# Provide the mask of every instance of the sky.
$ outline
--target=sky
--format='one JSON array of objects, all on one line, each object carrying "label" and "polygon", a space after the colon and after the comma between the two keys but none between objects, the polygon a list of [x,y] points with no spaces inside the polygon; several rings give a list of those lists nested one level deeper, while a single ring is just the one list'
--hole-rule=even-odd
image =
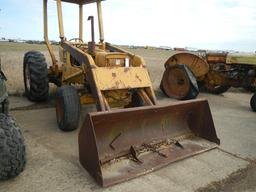
[{"label": "sky", "polygon": [[[102,2],[105,40],[114,44],[127,45],[158,46],[181,47],[188,47],[202,49],[233,50],[242,51],[256,51],[256,0],[151,0],[107,0]],[[39,40],[43,40],[43,23],[42,0],[0,0],[0,37]],[[64,31],[67,39],[78,37],[78,6],[67,3],[63,3]],[[52,0],[48,0],[49,16],[49,38],[52,40],[59,40],[56,5],[56,1]],[[84,37],[86,41],[90,41],[90,24],[87,20],[88,15],[94,15],[96,18],[96,4],[93,4],[84,6]],[[96,26],[96,37],[98,40],[98,31]]]}]

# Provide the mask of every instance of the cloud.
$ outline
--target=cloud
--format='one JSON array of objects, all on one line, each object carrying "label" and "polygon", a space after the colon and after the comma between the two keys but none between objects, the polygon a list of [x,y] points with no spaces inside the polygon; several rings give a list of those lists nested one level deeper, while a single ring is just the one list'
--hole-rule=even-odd
[{"label": "cloud", "polygon": [[[254,40],[256,33],[256,1],[248,0],[178,0],[139,0],[131,0],[127,1],[113,0],[103,1],[103,8],[104,24],[106,41],[121,44],[154,45],[158,46],[162,45],[182,47],[184,46],[215,49],[231,49],[247,51],[253,51],[255,46],[256,40]],[[4,34],[14,36],[16,30],[16,37],[27,38],[42,38],[42,1],[28,0],[24,6],[20,6],[20,0],[10,0],[5,4],[11,12],[10,3],[14,11],[14,16],[5,16],[5,18],[0,19],[0,23],[4,23],[9,29],[4,29]],[[63,11],[65,23],[65,33],[68,38],[78,37],[78,6],[64,3],[63,6]],[[49,0],[49,33],[51,39],[58,39],[58,34],[57,15],[55,1]],[[86,39],[90,40],[90,23],[86,21],[89,15],[96,15],[96,5],[86,5],[84,11],[84,30]],[[96,24],[96,36],[98,37],[97,26]]]}]

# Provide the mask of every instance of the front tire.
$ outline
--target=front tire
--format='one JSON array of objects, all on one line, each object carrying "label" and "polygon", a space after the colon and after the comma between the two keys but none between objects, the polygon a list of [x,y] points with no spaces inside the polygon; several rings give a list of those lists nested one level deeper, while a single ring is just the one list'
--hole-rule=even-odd
[{"label": "front tire", "polygon": [[56,113],[57,121],[59,128],[63,131],[73,131],[73,130],[77,129],[79,123],[80,115],[80,100],[77,91],[74,87],[65,85],[61,87],[57,88],[56,99]]},{"label": "front tire", "polygon": [[16,176],[21,172],[22,172],[26,163],[25,154],[25,149],[24,140],[21,132],[20,129],[13,118],[11,116],[7,115],[1,113],[0,116],[0,180],[6,180],[10,178],[12,178]]},{"label": "front tire", "polygon": [[23,73],[24,79],[25,93],[28,99],[35,102],[46,101],[48,98],[49,86],[48,73],[47,64],[44,56],[42,53],[35,51],[30,51],[25,54],[23,64]]},{"label": "front tire", "polygon": [[251,99],[250,104],[253,111],[256,112],[256,95],[255,93]]}]

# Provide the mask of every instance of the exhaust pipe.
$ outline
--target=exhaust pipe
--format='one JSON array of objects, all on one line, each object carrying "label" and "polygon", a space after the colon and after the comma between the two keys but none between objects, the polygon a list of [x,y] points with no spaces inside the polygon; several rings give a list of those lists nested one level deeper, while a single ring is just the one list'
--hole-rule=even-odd
[{"label": "exhaust pipe", "polygon": [[95,52],[95,40],[94,25],[94,18],[93,16],[89,16],[88,19],[88,21],[91,21],[91,42],[88,42],[88,49],[89,53],[94,54]]}]

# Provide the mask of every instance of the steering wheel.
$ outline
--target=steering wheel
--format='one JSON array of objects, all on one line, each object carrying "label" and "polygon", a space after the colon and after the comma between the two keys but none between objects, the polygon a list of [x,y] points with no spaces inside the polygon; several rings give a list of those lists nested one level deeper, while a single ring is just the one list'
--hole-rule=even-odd
[{"label": "steering wheel", "polygon": [[82,39],[78,38],[73,38],[69,40],[69,42],[73,42],[77,44],[74,45],[78,48],[80,48],[84,43]]},{"label": "steering wheel", "polygon": [[84,43],[82,39],[78,38],[73,38],[68,41],[72,42],[79,43]]}]

